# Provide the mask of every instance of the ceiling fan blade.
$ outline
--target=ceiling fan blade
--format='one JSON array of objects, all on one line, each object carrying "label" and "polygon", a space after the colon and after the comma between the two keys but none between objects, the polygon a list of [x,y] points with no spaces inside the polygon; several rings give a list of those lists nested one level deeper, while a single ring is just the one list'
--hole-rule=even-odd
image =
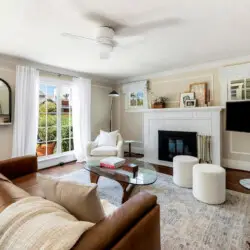
[{"label": "ceiling fan blade", "polygon": [[76,35],[69,33],[61,33],[61,37],[62,36],[75,39],[85,40],[89,40],[95,42],[97,41],[94,39],[82,36]]},{"label": "ceiling fan blade", "polygon": [[167,28],[172,26],[179,25],[182,21],[181,19],[177,18],[166,18],[168,19],[164,19],[148,23],[139,24],[139,25],[132,27],[127,27],[116,29],[116,35],[121,36],[133,36],[142,34],[147,33],[154,30],[163,28]]},{"label": "ceiling fan blade", "polygon": [[121,29],[127,27],[121,23],[121,22],[113,20],[105,16],[105,15],[93,12],[89,12],[89,13],[84,14],[84,17],[91,21],[96,23],[101,26],[106,26],[112,28],[115,32],[117,29]]},{"label": "ceiling fan blade", "polygon": [[143,36],[137,36],[123,37],[119,36],[115,38],[114,43],[116,47],[124,49],[128,49],[133,48],[140,45],[144,43],[145,39]]}]

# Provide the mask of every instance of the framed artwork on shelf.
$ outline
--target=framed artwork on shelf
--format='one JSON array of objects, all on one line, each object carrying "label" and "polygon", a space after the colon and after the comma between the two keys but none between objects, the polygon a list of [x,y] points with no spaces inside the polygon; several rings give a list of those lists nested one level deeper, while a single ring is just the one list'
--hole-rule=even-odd
[{"label": "framed artwork on shelf", "polygon": [[194,100],[186,100],[185,103],[185,107],[189,108],[196,107],[196,99],[192,99]]},{"label": "framed artwork on shelf", "polygon": [[197,106],[203,107],[201,106],[206,106],[208,102],[207,93],[208,95],[207,88],[207,83],[205,82],[201,83],[196,83],[190,84],[189,91],[194,93],[195,94],[195,98],[197,101]]},{"label": "framed artwork on shelf", "polygon": [[185,106],[186,101],[189,100],[194,100],[195,98],[195,97],[194,93],[190,92],[191,93],[181,93],[180,98],[180,108],[184,108]]},{"label": "framed artwork on shelf", "polygon": [[122,90],[125,95],[125,110],[145,109],[149,108],[148,107],[148,84],[146,80],[142,81],[125,84],[122,86]]},{"label": "framed artwork on shelf", "polygon": [[144,104],[144,92],[142,91],[137,91],[135,92],[130,92],[129,95],[129,107],[132,108],[143,108]]}]

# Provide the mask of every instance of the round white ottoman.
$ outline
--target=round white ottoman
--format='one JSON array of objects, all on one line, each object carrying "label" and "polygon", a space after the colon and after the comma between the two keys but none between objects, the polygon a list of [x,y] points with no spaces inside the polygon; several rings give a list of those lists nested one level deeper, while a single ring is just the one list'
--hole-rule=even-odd
[{"label": "round white ottoman", "polygon": [[220,204],[226,201],[226,174],[225,169],[220,166],[211,164],[198,164],[193,167],[193,193],[194,197],[200,201],[201,201],[208,204]]},{"label": "round white ottoman", "polygon": [[173,182],[177,185],[182,187],[191,188],[192,188],[192,180],[193,166],[199,162],[198,158],[192,156],[180,155],[179,156],[175,156],[173,159]]}]

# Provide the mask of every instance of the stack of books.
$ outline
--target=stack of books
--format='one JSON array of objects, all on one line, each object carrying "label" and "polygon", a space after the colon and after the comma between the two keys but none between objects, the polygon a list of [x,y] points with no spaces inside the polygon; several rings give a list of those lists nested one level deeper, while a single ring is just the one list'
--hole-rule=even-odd
[{"label": "stack of books", "polygon": [[124,165],[125,161],[125,159],[117,157],[109,157],[102,159],[100,162],[100,167],[108,168],[112,169],[116,169],[122,167]]}]

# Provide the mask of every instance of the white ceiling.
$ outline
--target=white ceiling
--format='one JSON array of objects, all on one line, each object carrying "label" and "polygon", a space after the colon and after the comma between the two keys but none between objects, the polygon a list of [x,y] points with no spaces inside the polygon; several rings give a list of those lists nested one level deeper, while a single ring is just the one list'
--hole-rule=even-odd
[{"label": "white ceiling", "polygon": [[[0,2],[0,53],[23,57],[42,63],[111,78],[117,79],[167,70],[222,59],[250,55],[250,0],[188,0],[62,0],[9,0]],[[178,25],[154,30],[139,37],[139,41],[123,48],[116,47],[108,60],[99,60],[99,51],[96,44],[85,40],[75,40],[60,36],[61,32],[67,32],[94,38],[97,25],[87,20],[84,15],[90,12],[96,12],[107,16],[128,26],[132,26],[168,18],[176,18],[181,20]],[[122,42],[132,42],[126,39]]]}]

